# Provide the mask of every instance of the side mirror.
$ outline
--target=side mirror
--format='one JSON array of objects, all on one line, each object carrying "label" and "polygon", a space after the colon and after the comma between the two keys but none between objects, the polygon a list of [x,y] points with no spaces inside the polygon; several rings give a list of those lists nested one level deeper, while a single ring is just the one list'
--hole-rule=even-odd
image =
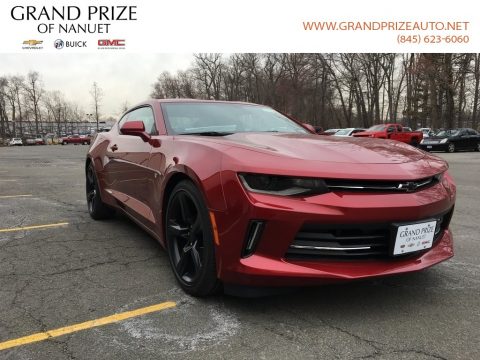
[{"label": "side mirror", "polygon": [[120,131],[123,135],[137,136],[141,138],[144,142],[148,142],[151,138],[149,134],[147,132],[146,134],[144,123],[141,121],[127,121],[121,126]]},{"label": "side mirror", "polygon": [[310,124],[306,123],[302,123],[303,127],[304,127],[311,132],[315,134],[317,133],[314,127]]}]

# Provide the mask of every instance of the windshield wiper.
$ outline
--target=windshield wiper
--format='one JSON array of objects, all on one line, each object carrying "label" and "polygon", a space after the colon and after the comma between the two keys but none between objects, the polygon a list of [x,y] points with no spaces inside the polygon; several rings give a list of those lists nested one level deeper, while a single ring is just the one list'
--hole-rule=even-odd
[{"label": "windshield wiper", "polygon": [[207,131],[203,132],[193,132],[181,133],[177,135],[192,135],[209,136],[224,136],[231,135],[234,133],[232,132],[226,132],[210,131]]}]

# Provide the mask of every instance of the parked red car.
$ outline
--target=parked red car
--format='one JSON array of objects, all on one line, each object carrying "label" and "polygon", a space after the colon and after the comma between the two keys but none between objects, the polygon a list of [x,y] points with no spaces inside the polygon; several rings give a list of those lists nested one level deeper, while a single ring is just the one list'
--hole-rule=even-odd
[{"label": "parked red car", "polygon": [[379,125],[375,125],[363,132],[356,133],[352,136],[357,137],[367,137],[387,139],[395,140],[409,144],[416,147],[418,146],[423,138],[423,133],[420,131],[413,131],[405,129],[399,124],[383,124]]},{"label": "parked red car", "polygon": [[75,134],[65,137],[61,138],[60,144],[64,145],[71,144],[77,144],[90,145],[91,141],[90,137],[82,135]]},{"label": "parked red car", "polygon": [[88,210],[93,219],[102,219],[112,216],[115,209],[126,214],[161,243],[167,250],[173,271],[182,288],[190,294],[202,296],[214,293],[222,283],[227,293],[257,286],[270,287],[312,285],[417,271],[432,266],[453,256],[452,237],[449,227],[455,201],[455,187],[444,160],[402,143],[388,140],[343,138],[317,135],[298,123],[268,107],[248,103],[182,100],[152,100],[140,104],[126,112],[108,133],[99,133],[88,153],[85,167]]}]

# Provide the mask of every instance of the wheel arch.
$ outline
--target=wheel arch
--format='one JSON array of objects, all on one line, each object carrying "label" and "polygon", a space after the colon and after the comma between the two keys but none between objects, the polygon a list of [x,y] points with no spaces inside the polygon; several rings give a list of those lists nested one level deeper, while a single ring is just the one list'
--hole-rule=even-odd
[{"label": "wheel arch", "polygon": [[184,165],[182,165],[167,173],[161,191],[161,217],[160,219],[162,238],[164,238],[165,224],[165,217],[168,201],[175,186],[182,181],[187,180],[192,182],[198,190],[208,210],[225,211],[225,202],[219,173],[211,177],[210,179],[217,177],[217,181],[214,181],[217,186],[209,186],[207,189],[204,185],[204,182],[197,174],[194,170]]}]

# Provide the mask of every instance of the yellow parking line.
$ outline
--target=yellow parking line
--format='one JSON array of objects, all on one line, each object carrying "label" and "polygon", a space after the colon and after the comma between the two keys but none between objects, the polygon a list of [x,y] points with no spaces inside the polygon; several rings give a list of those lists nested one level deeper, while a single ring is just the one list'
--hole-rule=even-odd
[{"label": "yellow parking line", "polygon": [[0,343],[0,350],[4,350],[10,348],[28,344],[30,343],[42,341],[50,338],[57,337],[76,332],[113,323],[146,314],[156,312],[177,306],[175,302],[165,302],[154,305],[108,316],[68,326],[19,338],[6,341]]},{"label": "yellow parking line", "polygon": [[5,232],[23,231],[25,230],[40,229],[53,227],[57,227],[66,225],[70,224],[67,222],[62,222],[58,223],[41,225],[37,225],[21,227],[13,228],[8,228],[0,229],[0,233]]},{"label": "yellow parking line", "polygon": [[0,196],[0,199],[8,198],[25,197],[30,197],[33,195],[29,194],[22,194],[20,195],[6,195]]}]

